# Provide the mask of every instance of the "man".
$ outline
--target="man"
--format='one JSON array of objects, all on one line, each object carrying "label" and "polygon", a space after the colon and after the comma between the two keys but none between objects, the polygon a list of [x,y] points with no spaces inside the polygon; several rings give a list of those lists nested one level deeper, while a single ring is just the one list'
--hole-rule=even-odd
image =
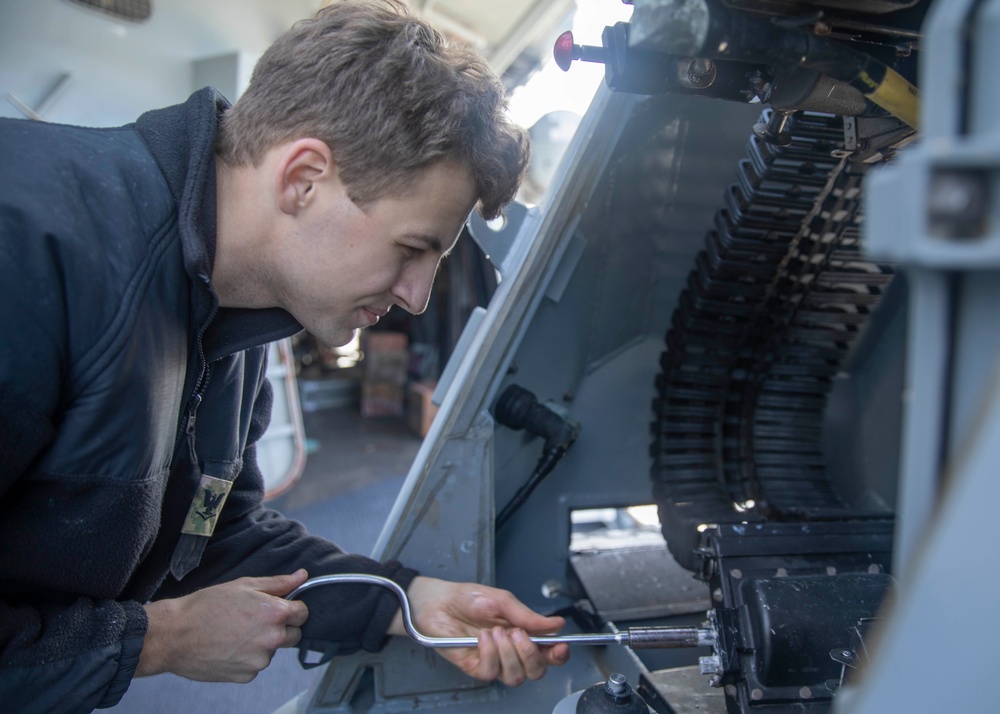
[{"label": "man", "polygon": [[295,602],[282,598],[310,576],[351,571],[384,575],[408,589],[418,627],[435,636],[478,635],[479,647],[439,651],[471,676],[515,685],[567,660],[566,645],[538,649],[525,634],[556,631],[564,622],[534,614],[504,590],[421,577],[408,568],[344,553],[261,505],[263,487],[254,448],[269,419],[271,393],[264,375],[266,344],[306,328],[329,345],[344,344],[360,328],[375,324],[394,304],[416,314],[424,309],[439,260],[450,250],[474,204],[489,218],[512,198],[527,161],[526,138],[504,118],[503,88],[477,55],[449,46],[395,0],[338,1],[286,32],[260,60],[245,95],[233,107],[208,88],[181,105],[147,113],[134,124],[114,129],[87,129],[8,120],[0,121],[0,367],[0,702],[4,711],[82,712],[116,704],[133,677],[168,671],[197,680],[247,682],[268,664],[278,646],[335,654],[382,647],[388,634],[404,634],[395,595],[381,588],[349,585],[314,589]]}]

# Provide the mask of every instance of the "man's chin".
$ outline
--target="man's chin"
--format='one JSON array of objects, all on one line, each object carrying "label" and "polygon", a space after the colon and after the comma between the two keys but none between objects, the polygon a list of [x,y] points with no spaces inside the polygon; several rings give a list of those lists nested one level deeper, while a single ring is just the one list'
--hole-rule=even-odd
[{"label": "man's chin", "polygon": [[355,338],[360,328],[348,330],[332,330],[323,334],[312,333],[315,338],[327,347],[332,349],[349,345]]}]

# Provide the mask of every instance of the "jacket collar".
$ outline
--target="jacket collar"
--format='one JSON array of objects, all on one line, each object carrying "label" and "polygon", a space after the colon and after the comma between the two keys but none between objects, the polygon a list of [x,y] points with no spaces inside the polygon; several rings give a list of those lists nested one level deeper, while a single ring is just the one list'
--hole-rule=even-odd
[{"label": "jacket collar", "polygon": [[[217,298],[210,283],[216,240],[216,189],[215,144],[220,117],[232,106],[216,89],[207,87],[193,94],[185,103],[145,113],[136,121],[136,129],[145,142],[163,174],[178,206],[178,226],[186,269],[193,284],[203,288],[193,290],[194,313],[197,324],[202,324],[217,312]],[[206,358],[209,362],[235,352],[293,335],[303,329],[290,314],[279,308],[260,310],[222,309],[205,334],[204,343]]]}]

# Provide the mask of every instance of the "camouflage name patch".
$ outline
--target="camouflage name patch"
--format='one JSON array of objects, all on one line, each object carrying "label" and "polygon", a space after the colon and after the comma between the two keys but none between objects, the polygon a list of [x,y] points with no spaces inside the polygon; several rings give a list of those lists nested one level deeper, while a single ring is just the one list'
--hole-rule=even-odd
[{"label": "camouflage name patch", "polygon": [[202,475],[198,489],[192,502],[181,533],[202,536],[212,536],[217,520],[232,486],[232,482],[206,475]]}]

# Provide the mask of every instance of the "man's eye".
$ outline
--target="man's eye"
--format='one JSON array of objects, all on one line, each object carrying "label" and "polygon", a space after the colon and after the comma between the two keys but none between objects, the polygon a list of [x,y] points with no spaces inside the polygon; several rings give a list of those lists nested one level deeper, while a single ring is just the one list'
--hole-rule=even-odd
[{"label": "man's eye", "polygon": [[405,254],[408,258],[416,257],[423,252],[423,249],[419,247],[408,245],[403,244],[402,247]]}]

